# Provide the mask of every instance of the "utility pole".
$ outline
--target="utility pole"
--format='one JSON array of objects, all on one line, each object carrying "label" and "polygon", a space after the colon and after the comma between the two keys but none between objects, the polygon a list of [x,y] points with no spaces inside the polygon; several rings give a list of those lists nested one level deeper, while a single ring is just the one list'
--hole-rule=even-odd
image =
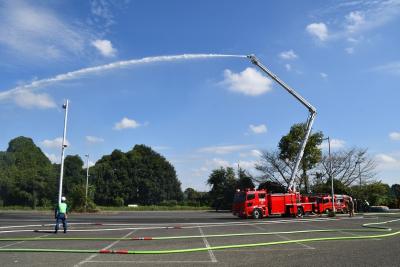
[{"label": "utility pole", "polygon": [[85,200],[85,213],[87,209],[88,191],[88,187],[89,171],[89,154],[86,154],[85,156],[87,159],[86,163],[87,167],[86,174],[86,183]]},{"label": "utility pole", "polygon": [[59,205],[61,203],[62,191],[63,182],[64,164],[65,149],[67,146],[66,142],[67,126],[68,110],[69,104],[69,100],[67,99],[63,105],[63,109],[65,109],[64,125],[63,138],[62,142],[61,161],[60,175],[59,186],[59,192],[58,201]]}]

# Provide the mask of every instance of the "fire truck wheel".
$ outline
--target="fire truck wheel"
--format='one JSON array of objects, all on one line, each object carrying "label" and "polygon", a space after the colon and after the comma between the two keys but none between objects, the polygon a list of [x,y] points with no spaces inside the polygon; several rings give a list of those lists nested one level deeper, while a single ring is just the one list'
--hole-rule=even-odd
[{"label": "fire truck wheel", "polygon": [[256,219],[260,219],[262,218],[262,214],[261,210],[257,209],[254,209],[252,215],[253,213],[253,218]]},{"label": "fire truck wheel", "polygon": [[297,215],[296,213],[297,217],[303,217],[303,211],[302,207],[298,207],[297,210]]}]

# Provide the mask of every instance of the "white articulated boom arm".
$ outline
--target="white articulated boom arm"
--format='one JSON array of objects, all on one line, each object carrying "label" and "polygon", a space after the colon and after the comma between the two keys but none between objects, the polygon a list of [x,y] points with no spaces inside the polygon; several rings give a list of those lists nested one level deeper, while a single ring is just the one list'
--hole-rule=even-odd
[{"label": "white articulated boom arm", "polygon": [[255,55],[249,55],[247,56],[253,64],[257,66],[271,78],[279,84],[300,102],[309,110],[309,116],[307,122],[306,129],[306,133],[303,140],[296,160],[295,167],[293,168],[288,188],[288,190],[295,192],[296,188],[295,187],[295,177],[304,153],[305,148],[311,132],[313,123],[316,115],[316,108],[313,106],[293,89],[286,84],[278,77],[267,68],[263,64],[259,62]]}]

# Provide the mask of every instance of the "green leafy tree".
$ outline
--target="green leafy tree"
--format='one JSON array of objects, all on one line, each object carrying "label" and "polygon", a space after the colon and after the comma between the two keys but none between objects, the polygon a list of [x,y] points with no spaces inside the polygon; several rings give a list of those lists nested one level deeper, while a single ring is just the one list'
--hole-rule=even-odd
[{"label": "green leafy tree", "polygon": [[265,181],[267,182],[260,183],[258,187],[258,190],[264,189],[268,191],[266,192],[273,193],[284,193],[286,192],[286,188],[281,184],[276,182],[270,181]]},{"label": "green leafy tree", "polygon": [[[323,194],[330,193],[331,191],[331,179],[329,178],[326,182],[322,183],[318,183],[313,185],[312,188],[313,193],[319,193]],[[334,179],[334,193],[337,194],[351,194],[351,188],[343,184],[340,180]]]},{"label": "green leafy tree", "polygon": [[225,168],[221,167],[221,168],[213,170],[209,177],[207,183],[211,186],[211,190],[209,194],[211,200],[211,204],[216,210],[225,209],[230,209],[231,207],[237,183],[234,172],[233,168],[229,167]]},{"label": "green leafy tree", "polygon": [[0,152],[0,171],[5,179],[1,179],[0,186],[1,199],[4,205],[19,205],[30,206],[34,208],[41,203],[47,203],[51,199],[55,199],[56,193],[56,176],[55,171],[51,163],[44,153],[34,143],[31,138],[21,136],[10,141],[6,152]]},{"label": "green leafy tree", "polygon": [[239,167],[238,174],[238,178],[236,188],[239,189],[243,190],[247,188],[255,188],[255,186],[252,180],[252,176],[246,172],[247,171]]},{"label": "green leafy tree", "polygon": [[[304,184],[304,190],[309,193],[309,180],[307,172],[309,170],[316,166],[316,164],[320,161],[322,157],[322,153],[320,147],[323,140],[323,136],[322,132],[318,132],[311,134],[305,147],[304,154],[300,163],[300,169],[302,170],[301,179],[300,183]],[[300,149],[300,147],[306,133],[306,123],[301,123],[299,124],[294,124],[291,128],[288,134],[282,137],[278,145],[279,149],[279,156],[281,160],[286,161],[295,162]]]},{"label": "green leafy tree", "polygon": [[393,184],[391,187],[391,192],[394,198],[394,203],[393,208],[400,208],[400,184]]},{"label": "green leafy tree", "polygon": [[65,157],[64,163],[64,167],[63,190],[63,194],[67,196],[73,191],[73,187],[79,185],[81,186],[86,184],[85,174],[83,168],[84,163],[83,162],[79,155],[69,155]]},{"label": "green leafy tree", "polygon": [[367,200],[371,206],[378,205],[382,205],[389,206],[392,201],[393,201],[389,185],[381,182],[376,182],[371,184],[363,185],[360,190],[360,186],[355,186],[351,187],[352,191],[352,195],[358,199],[363,200]]},{"label": "green leafy tree", "polygon": [[183,194],[174,167],[162,156],[145,145],[136,145],[133,149],[125,153],[115,149],[110,155],[103,156],[90,171],[94,177],[96,189],[95,196],[95,203],[103,205],[123,205],[131,203],[135,203],[144,205],[159,204],[163,202],[173,201],[183,201]]}]

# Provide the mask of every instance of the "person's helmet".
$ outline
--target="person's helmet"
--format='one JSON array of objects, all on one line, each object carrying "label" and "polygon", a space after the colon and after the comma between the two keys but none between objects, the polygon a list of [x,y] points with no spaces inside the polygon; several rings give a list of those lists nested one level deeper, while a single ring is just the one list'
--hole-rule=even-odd
[{"label": "person's helmet", "polygon": [[66,197],[62,196],[61,199],[61,201],[66,201]]}]

